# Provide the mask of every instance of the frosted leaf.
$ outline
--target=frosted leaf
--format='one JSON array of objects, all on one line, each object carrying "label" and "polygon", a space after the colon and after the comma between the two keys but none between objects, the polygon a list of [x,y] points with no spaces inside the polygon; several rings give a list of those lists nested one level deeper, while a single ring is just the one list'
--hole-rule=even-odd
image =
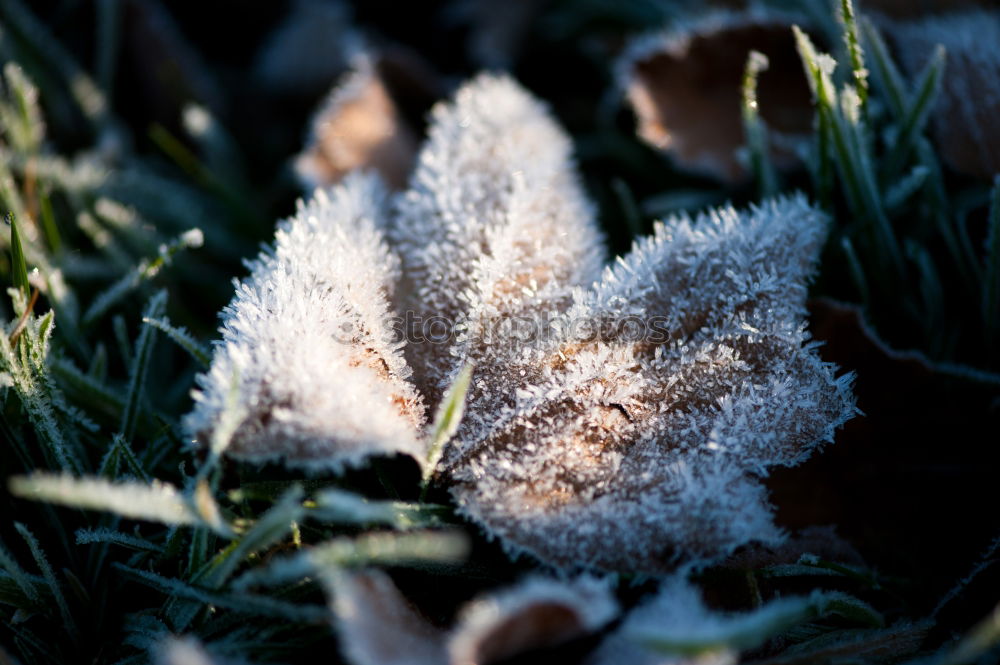
[{"label": "frosted leaf", "polygon": [[327,88],[345,71],[352,56],[361,50],[363,41],[352,25],[349,8],[339,0],[296,0],[288,15],[269,37],[260,51],[254,66],[256,76],[263,85],[280,92],[303,95],[318,93]]},{"label": "frosted leaf", "polygon": [[447,633],[433,626],[409,604],[386,574],[377,569],[359,572],[337,572],[330,575],[328,581],[342,653],[351,665],[468,665],[500,662],[528,651],[551,646],[595,632],[618,615],[618,608],[607,582],[587,577],[564,581],[536,577],[526,579],[511,587],[483,595],[461,609],[455,626]]},{"label": "frosted leaf", "polygon": [[[572,163],[570,140],[551,118],[547,109],[509,78],[483,74],[460,88],[452,102],[434,107],[428,140],[421,152],[408,191],[400,197],[392,237],[398,247],[414,292],[403,303],[420,317],[423,334],[442,332],[445,339],[417,344],[410,352],[426,398],[434,406],[464,362],[495,353],[485,341],[495,323],[520,317],[533,319],[568,306],[573,287],[587,285],[598,277],[602,258],[601,240]],[[443,324],[440,330],[433,328],[434,320]]]},{"label": "frosted leaf", "polygon": [[1000,10],[985,10],[929,16],[919,19],[891,23],[887,31],[896,47],[905,70],[915,79],[927,63],[939,43],[946,48],[947,60],[936,107],[932,113],[932,124],[935,141],[946,163],[955,170],[987,180],[1000,171],[1000,129],[995,122],[1000,109],[1000,53],[994,46],[1000,42]]},{"label": "frosted leaf", "polygon": [[[668,32],[638,39],[626,52],[618,64],[619,78],[639,121],[638,133],[643,139],[673,156],[679,166],[733,182],[745,179],[747,171],[737,158],[737,150],[745,144],[740,105],[741,82],[749,51],[759,51],[766,56],[771,66],[759,76],[760,113],[772,128],[787,135],[808,135],[814,115],[790,28],[799,18],[777,12],[755,8],[738,12],[716,11],[692,20],[678,22]],[[794,166],[798,161],[793,149],[773,147],[772,156],[780,166]]]},{"label": "frosted leaf", "polygon": [[300,204],[296,215],[280,224],[274,245],[249,264],[252,274],[238,285],[236,295],[222,315],[222,340],[216,344],[210,370],[198,378],[194,411],[185,418],[186,428],[200,441],[207,442],[229,408],[231,390],[235,390],[241,420],[225,452],[232,457],[254,462],[281,458],[288,465],[320,469],[356,464],[369,455],[405,452],[422,460],[424,451],[417,434],[424,421],[421,399],[408,380],[409,372],[391,327],[388,299],[398,272],[398,261],[382,240],[385,192],[375,177],[354,174],[333,190],[319,190],[309,202]]},{"label": "frosted leaf", "polygon": [[450,662],[454,665],[470,665],[501,661],[530,650],[552,646],[595,632],[618,615],[618,608],[607,582],[587,577],[565,582],[538,577],[525,579],[511,588],[484,596],[463,608],[458,622],[449,639]]},{"label": "frosted leaf", "polygon": [[[773,201],[741,214],[728,207],[693,219],[679,217],[660,225],[590,291],[577,293],[576,301],[555,324],[562,342],[552,350],[542,348],[538,368],[516,383],[518,364],[508,365],[509,385],[467,405],[469,414],[446,461],[460,511],[482,524],[512,552],[527,552],[556,565],[661,572],[680,564],[705,564],[751,542],[777,544],[784,536],[773,524],[766,492],[757,479],[771,466],[799,464],[854,412],[849,377],[835,378],[833,367],[819,360],[803,329],[805,286],[825,233],[826,217],[799,197]],[[504,373],[502,366],[477,368],[487,381]],[[634,330],[618,325],[631,317],[649,328]],[[580,333],[578,321],[587,321],[599,331]]]},{"label": "frosted leaf", "polygon": [[441,665],[447,662],[443,633],[425,620],[408,602],[397,589],[387,574],[373,569],[359,572],[339,572],[331,575],[328,584],[335,617],[335,626],[342,654],[350,665]]},{"label": "frosted leaf", "polygon": [[353,169],[374,168],[391,186],[404,187],[417,151],[417,138],[401,117],[386,85],[369,56],[356,60],[355,66],[336,86],[313,119],[308,147],[295,160],[295,171],[308,188],[333,185]]}]

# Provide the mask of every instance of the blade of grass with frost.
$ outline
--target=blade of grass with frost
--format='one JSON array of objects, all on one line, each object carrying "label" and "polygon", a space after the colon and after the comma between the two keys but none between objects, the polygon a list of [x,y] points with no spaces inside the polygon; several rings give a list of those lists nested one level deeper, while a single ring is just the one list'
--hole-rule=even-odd
[{"label": "blade of grass with frost", "polygon": [[[73,442],[67,438],[62,424],[59,419],[55,401],[61,398],[49,374],[47,361],[54,313],[50,311],[41,317],[28,316],[22,333],[18,338],[16,348],[12,348],[10,341],[6,334],[0,334],[0,366],[11,378],[13,386],[27,412],[45,452],[51,459],[51,464],[65,471],[81,472],[84,464],[77,456]],[[25,314],[27,305],[19,291],[11,291],[15,296],[15,313]]]},{"label": "blade of grass with frost", "polygon": [[14,527],[26,542],[47,586],[52,594],[63,622],[63,627],[69,629],[73,634],[77,634],[78,628],[61,587],[41,547],[33,533],[24,525],[19,522],[15,522]]},{"label": "blade of grass with frost", "polygon": [[98,475],[110,479],[115,479],[118,475],[119,462],[124,461],[129,472],[137,479],[148,483],[151,479],[142,464],[135,455],[129,444],[121,433],[116,433],[99,467]]},{"label": "blade of grass with frost", "polygon": [[140,537],[109,528],[103,527],[101,528],[80,528],[75,533],[75,542],[80,545],[95,544],[112,544],[140,552],[163,554],[164,550],[162,546]]},{"label": "blade of grass with frost", "polygon": [[754,649],[773,636],[779,635],[802,623],[832,615],[836,615],[868,627],[878,627],[884,625],[881,616],[866,604],[843,593],[814,591],[810,596],[773,600],[750,612],[735,614],[719,613],[706,607],[696,589],[685,582],[672,581],[665,586],[655,598],[631,612],[620,630],[623,636],[656,652],[693,655],[726,649],[738,651]]},{"label": "blade of grass with frost", "polygon": [[898,127],[891,149],[883,164],[884,180],[889,181],[896,177],[902,170],[910,156],[914,152],[917,138],[924,132],[940,88],[940,83],[944,73],[946,54],[944,47],[938,45],[917,83],[913,94]]},{"label": "blade of grass with frost", "polygon": [[465,403],[474,368],[471,364],[467,364],[462,369],[444,396],[439,406],[431,429],[430,438],[431,443],[427,454],[426,463],[424,467],[424,479],[425,485],[433,474],[442,456],[445,444],[453,437],[461,422],[465,408]]},{"label": "blade of grass with frost", "polygon": [[[155,328],[150,326],[144,326],[136,342],[134,359],[131,364],[128,388],[125,405],[123,410],[120,430],[126,442],[130,442],[134,435],[141,401],[144,395],[146,378],[149,360],[155,339]],[[143,319],[152,319],[161,315],[165,307],[167,296],[166,291],[160,291],[149,300],[143,315]]]},{"label": "blade of grass with frost", "polygon": [[982,293],[982,312],[987,338],[987,349],[994,349],[994,360],[996,359],[995,352],[1000,324],[1000,176],[996,176],[991,192],[988,223],[985,245],[984,274]]},{"label": "blade of grass with frost", "polygon": [[841,23],[844,41],[851,65],[852,77],[857,95],[860,101],[862,115],[866,116],[866,110],[868,94],[868,71],[865,66],[863,50],[860,43],[858,25],[853,0],[840,0],[839,6],[838,19]]},{"label": "blade of grass with frost", "polygon": [[185,525],[202,524],[203,520],[190,506],[182,494],[172,485],[155,480],[149,484],[131,481],[115,483],[96,477],[75,478],[69,475],[37,472],[28,476],[13,476],[9,482],[9,489],[11,493],[22,498],[58,504],[76,508],[107,511],[131,519],[150,521],[171,525]]},{"label": "blade of grass with frost", "polygon": [[918,164],[911,169],[909,173],[900,178],[885,191],[885,206],[888,213],[898,213],[905,203],[920,190],[927,180],[931,170],[926,166]]},{"label": "blade of grass with frost", "polygon": [[[290,603],[266,596],[211,590],[189,584],[179,579],[166,577],[149,571],[137,569],[114,561],[111,565],[117,570],[135,581],[176,598],[192,601],[197,608],[217,607],[248,615],[285,620],[298,623],[319,623],[324,621],[330,616],[325,607],[298,603]],[[182,630],[184,626],[174,626],[174,630]]]},{"label": "blade of grass with frost", "polygon": [[860,23],[865,39],[867,48],[873,67],[873,72],[891,110],[898,121],[902,120],[906,112],[906,101],[909,96],[903,78],[889,53],[888,49],[879,31],[868,18],[862,17]]},{"label": "blade of grass with frost", "polygon": [[330,489],[319,493],[314,499],[314,506],[308,511],[312,519],[339,524],[356,524],[365,525],[384,524],[400,530],[441,526],[445,525],[451,512],[447,506],[422,503],[409,503],[397,501],[384,501],[370,500],[356,494],[337,489]]},{"label": "blade of grass with frost", "polygon": [[251,526],[249,530],[230,547],[210,562],[194,579],[208,588],[217,589],[221,588],[234,571],[251,555],[272,545],[286,536],[292,529],[292,525],[300,520],[306,511],[302,504],[303,491],[299,488],[294,488],[287,492]]},{"label": "blade of grass with frost", "polygon": [[401,533],[371,532],[353,538],[343,537],[305,548],[295,555],[275,559],[262,567],[250,569],[233,582],[233,589],[244,589],[253,586],[275,586],[313,576],[326,571],[352,567],[387,566],[419,566],[427,564],[445,565],[461,563],[467,558],[470,548],[468,537],[461,530],[445,531],[422,531]]},{"label": "blade of grass with frost", "polygon": [[142,322],[159,330],[164,333],[204,368],[210,367],[211,355],[210,350],[197,340],[183,327],[172,326],[168,318],[154,319],[144,316]]},{"label": "blade of grass with frost", "polygon": [[832,158],[830,145],[832,129],[832,81],[830,74],[835,63],[830,59],[821,59],[807,35],[797,25],[792,27],[796,42],[796,46],[805,67],[805,74],[813,95],[817,117],[816,135],[815,166],[816,187],[821,204],[827,209],[831,208],[832,185]]},{"label": "blade of grass with frost", "polygon": [[748,55],[742,83],[742,121],[754,179],[758,186],[758,195],[761,199],[770,197],[777,193],[777,180],[768,150],[767,128],[759,113],[757,91],[758,75],[769,67],[769,62],[765,54],[752,50]]},{"label": "blade of grass with frost", "polygon": [[195,228],[182,234],[170,243],[161,245],[155,258],[143,260],[114,284],[96,297],[82,318],[82,325],[88,326],[93,324],[143,282],[155,277],[163,267],[169,265],[174,255],[181,250],[198,248],[203,245],[204,237],[200,229]]},{"label": "blade of grass with frost", "polygon": [[33,603],[38,603],[41,598],[36,587],[36,583],[29,574],[24,571],[14,558],[1,542],[0,545],[0,568],[6,571],[27,599]]},{"label": "blade of grass with frost", "polygon": [[44,138],[45,128],[38,102],[38,90],[24,73],[21,67],[16,62],[8,62],[3,68],[4,80],[6,85],[5,96],[9,101],[0,101],[0,124],[11,146],[20,153],[32,155],[37,153]]},{"label": "blade of grass with frost", "polygon": [[[60,79],[63,85],[48,86],[45,91],[45,98],[49,104],[57,100],[64,100],[67,88],[74,104],[91,123],[95,131],[105,127],[109,120],[107,99],[96,84],[63,46],[35,16],[18,0],[6,0],[0,8],[0,14],[5,20],[5,29],[9,29],[16,37],[18,50],[23,50],[30,54],[30,61],[40,63],[53,78]],[[48,77],[38,77],[41,83],[52,79]]]}]

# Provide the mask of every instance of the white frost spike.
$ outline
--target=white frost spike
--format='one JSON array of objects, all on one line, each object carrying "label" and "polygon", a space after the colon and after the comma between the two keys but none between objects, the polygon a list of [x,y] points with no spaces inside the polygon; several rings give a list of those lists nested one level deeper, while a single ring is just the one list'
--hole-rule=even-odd
[{"label": "white frost spike", "polygon": [[[849,377],[835,378],[833,368],[819,360],[803,329],[806,284],[825,233],[826,217],[799,197],[769,202],[744,214],[727,207],[693,219],[675,218],[661,225],[563,315],[560,344],[517,386],[510,379],[493,399],[471,407],[487,415],[462,427],[447,466],[460,509],[515,552],[527,552],[556,565],[662,572],[680,564],[701,565],[717,559],[750,542],[778,543],[784,537],[773,524],[766,492],[758,480],[772,465],[797,465],[854,413]],[[580,320],[598,325],[602,335],[596,339],[578,336]],[[637,331],[616,325],[628,319],[648,326]]]},{"label": "white frost spike", "polygon": [[552,119],[546,107],[506,76],[482,75],[460,88],[452,103],[437,105],[432,113],[432,124],[408,191],[399,200],[399,213],[391,234],[400,251],[407,276],[413,280],[414,292],[406,301],[421,317],[442,317],[446,341],[423,343],[413,349],[413,359],[429,403],[435,404],[465,360],[480,364],[481,357],[497,353],[485,340],[496,322],[513,317],[539,318],[568,305],[574,287],[588,285],[598,277],[603,254],[600,237],[571,160],[571,141]]},{"label": "white frost spike", "polygon": [[607,582],[589,577],[560,581],[538,577],[526,579],[507,589],[485,595],[462,608],[457,623],[448,634],[432,626],[407,601],[384,572],[372,569],[358,572],[336,572],[327,579],[343,655],[351,665],[470,665],[500,662],[532,650],[551,646],[595,632],[618,615],[618,608]]},{"label": "white frost spike", "polygon": [[403,452],[422,460],[424,452],[417,433],[423,422],[421,399],[407,379],[409,372],[390,326],[389,298],[398,273],[398,261],[384,243],[380,229],[385,212],[385,192],[376,177],[354,174],[333,190],[319,192],[307,203],[300,203],[297,214],[279,225],[274,245],[249,264],[251,275],[237,286],[236,296],[222,314],[222,340],[217,344],[209,373],[199,376],[195,410],[185,418],[188,431],[206,443],[226,412],[227,399],[235,381],[238,407],[245,413],[225,452],[235,458],[258,462],[280,458],[289,466],[323,469],[358,463],[367,456]]}]

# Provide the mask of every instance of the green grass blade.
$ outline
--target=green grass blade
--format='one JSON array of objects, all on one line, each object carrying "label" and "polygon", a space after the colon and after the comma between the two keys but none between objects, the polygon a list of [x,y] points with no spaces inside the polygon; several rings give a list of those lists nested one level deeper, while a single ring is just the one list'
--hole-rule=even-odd
[{"label": "green grass blade", "polygon": [[55,577],[54,573],[39,543],[31,531],[21,523],[15,522],[14,527],[26,542],[33,557],[47,585],[52,593],[63,622],[64,628],[71,628],[76,633],[76,624],[60,585]]},{"label": "green grass blade", "polygon": [[9,482],[9,491],[16,496],[31,500],[49,502],[76,508],[107,511],[131,519],[150,521],[171,525],[190,525],[200,523],[200,519],[174,485],[155,481],[151,483],[129,482],[112,483],[102,478],[92,477],[76,478],[70,475],[37,472],[31,475],[12,477]]},{"label": "green grass blade", "polygon": [[760,116],[757,91],[759,74],[768,69],[769,61],[765,55],[757,51],[751,51],[748,55],[742,81],[742,119],[751,169],[758,186],[759,198],[769,198],[777,193],[777,180],[768,149],[768,139],[766,125]]},{"label": "green grass blade", "polygon": [[862,18],[860,23],[871,58],[873,72],[880,89],[884,94],[889,107],[897,119],[901,120],[906,113],[907,89],[903,78],[891,57],[885,43],[876,27],[867,18]]},{"label": "green grass blade", "polygon": [[34,584],[27,573],[21,568],[17,562],[0,542],[0,567],[9,574],[17,586],[30,601],[37,602],[40,600],[40,596]]},{"label": "green grass blade", "polygon": [[173,341],[184,350],[204,368],[209,367],[211,360],[211,352],[200,342],[195,339],[185,328],[172,326],[168,318],[158,319],[143,318],[143,323],[159,330],[164,333]]},{"label": "green grass blade", "polygon": [[[127,442],[133,439],[139,412],[139,407],[143,397],[149,359],[155,338],[155,327],[145,326],[136,342],[134,360],[132,364],[126,401],[123,411],[120,431]],[[167,296],[165,291],[160,291],[149,302],[144,313],[144,318],[157,318],[162,312],[165,306]]]},{"label": "green grass blade", "polygon": [[20,291],[25,298],[29,296],[30,287],[26,262],[17,221],[14,216],[8,213],[8,222],[10,226],[11,239],[10,243],[11,247],[11,266],[13,286]]},{"label": "green grass blade", "polygon": [[467,363],[461,370],[452,384],[448,389],[436,413],[434,422],[431,427],[430,440],[424,471],[424,481],[428,481],[434,472],[443,452],[444,445],[448,442],[457,430],[464,412],[466,394],[470,385],[473,372],[473,366]]},{"label": "green grass blade", "polygon": [[120,546],[135,551],[159,554],[163,552],[163,547],[143,538],[108,528],[97,528],[93,529],[78,529],[75,533],[76,543],[81,545],[94,544],[110,544]]},{"label": "green grass blade", "polygon": [[937,96],[945,65],[945,50],[939,44],[923,72],[915,88],[915,93],[907,107],[902,119],[891,150],[885,160],[884,172],[887,180],[894,178],[905,166],[907,160],[915,149],[917,139],[924,130]]},{"label": "green grass blade", "polygon": [[220,588],[235,570],[252,554],[266,548],[282,539],[291,531],[293,523],[300,521],[305,511],[302,505],[303,491],[299,488],[293,488],[256,521],[249,531],[238,540],[233,548],[227,550],[211,562],[204,575],[197,577],[207,587],[216,589]]},{"label": "green grass blade", "polygon": [[843,28],[843,35],[851,66],[852,76],[863,114],[867,105],[868,93],[868,71],[865,66],[863,51],[860,43],[858,25],[856,18],[854,5],[852,0],[840,0],[838,18]]}]

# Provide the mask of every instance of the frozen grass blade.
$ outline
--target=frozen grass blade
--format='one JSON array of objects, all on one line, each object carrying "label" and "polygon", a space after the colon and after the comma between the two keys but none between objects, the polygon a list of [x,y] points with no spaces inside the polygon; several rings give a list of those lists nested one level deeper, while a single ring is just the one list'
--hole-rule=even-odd
[{"label": "frozen grass blade", "polygon": [[13,557],[0,542],[0,567],[7,572],[28,600],[34,603],[40,602],[41,598],[30,576],[24,571]]},{"label": "frozen grass blade", "polygon": [[[149,359],[155,338],[155,327],[146,326],[142,330],[136,343],[135,357],[131,367],[128,390],[126,397],[126,401],[122,416],[121,431],[126,442],[131,441],[134,435],[140,404],[144,391]],[[165,306],[167,295],[165,291],[159,291],[149,302],[144,313],[144,319],[153,319],[160,316]]]},{"label": "frozen grass blade", "polygon": [[169,265],[176,253],[182,250],[201,247],[203,243],[203,235],[200,229],[191,229],[178,237],[170,243],[160,246],[156,258],[143,260],[110,287],[98,295],[84,314],[82,321],[84,326],[92,325],[142,283],[156,276],[164,266]]},{"label": "frozen grass blade", "polygon": [[209,367],[211,358],[211,353],[203,344],[198,341],[183,327],[172,326],[168,318],[155,319],[144,316],[143,323],[159,330],[164,333],[179,346],[183,349],[203,367]]},{"label": "frozen grass blade", "polygon": [[38,102],[38,90],[26,76],[20,66],[13,62],[8,62],[3,70],[7,96],[11,103],[0,102],[0,124],[11,146],[20,153],[31,154],[37,153],[44,138],[45,128]]},{"label": "frozen grass blade", "polygon": [[310,514],[313,518],[321,521],[342,524],[371,525],[384,524],[400,530],[443,526],[451,510],[445,506],[422,503],[410,503],[395,501],[381,501],[369,500],[359,495],[337,489],[322,491],[314,499],[315,507],[311,507]]},{"label": "frozen grass blade", "polygon": [[203,573],[196,577],[205,586],[215,589],[221,588],[234,571],[251,555],[268,547],[280,540],[290,533],[294,524],[301,519],[305,511],[302,505],[303,491],[299,488],[293,488],[255,522],[248,532],[237,541],[233,547],[228,548],[211,562]]},{"label": "frozen grass blade", "polygon": [[868,51],[872,58],[873,72],[891,110],[898,120],[902,119],[906,112],[906,101],[908,96],[903,78],[894,62],[889,54],[888,49],[877,28],[867,18],[862,18],[861,27],[868,47]]},{"label": "frozen grass blade", "polygon": [[[706,616],[699,623],[697,613],[706,614],[705,608],[691,608],[686,614],[693,619],[685,620],[678,612],[678,608],[666,607],[664,614],[664,628],[659,630],[647,621],[644,626],[629,629],[626,625],[626,636],[657,652],[690,655],[705,654],[725,649],[740,651],[756,648],[772,637],[781,634],[798,625],[812,620],[835,615],[868,627],[882,627],[883,618],[868,605],[844,593],[815,591],[809,597],[785,598],[774,600],[748,613],[718,617]],[[680,625],[669,625],[674,622]]]},{"label": "frozen grass blade", "polygon": [[203,522],[182,495],[173,485],[157,481],[148,484],[136,482],[112,483],[104,479],[92,477],[77,478],[67,475],[38,472],[28,476],[15,476],[9,480],[9,489],[11,493],[22,498],[58,504],[76,508],[108,511],[130,519],[150,521],[171,525],[187,525],[198,524]]},{"label": "frozen grass blade", "polygon": [[136,551],[163,554],[163,547],[143,538],[108,528],[95,528],[93,529],[78,529],[75,533],[76,543],[81,545],[90,544],[111,544],[121,546]]},{"label": "frozen grass blade", "polygon": [[21,523],[15,522],[14,527],[26,542],[45,582],[51,591],[61,616],[65,628],[71,628],[73,633],[77,632],[77,626],[62,590],[61,586],[56,579],[53,571],[39,543],[31,531]]},{"label": "frozen grass blade", "polygon": [[[223,608],[244,614],[301,623],[320,623],[328,620],[329,612],[325,607],[283,601],[267,596],[215,591],[192,585],[175,578],[170,578],[148,571],[138,569],[115,562],[112,566],[137,582],[177,598],[192,601],[198,609],[208,606]],[[175,626],[175,629],[182,630],[184,626]]]},{"label": "frozen grass blade", "polygon": [[751,51],[748,56],[742,82],[742,117],[752,173],[758,186],[758,194],[761,199],[772,197],[777,193],[777,179],[768,153],[768,139],[766,126],[759,113],[757,86],[759,74],[769,68],[769,61],[765,55],[757,51]]},{"label": "frozen grass blade", "polygon": [[912,168],[910,172],[888,188],[885,195],[885,206],[889,212],[897,211],[913,196],[918,192],[926,181],[931,171],[927,166],[917,165]]},{"label": "frozen grass blade", "polygon": [[943,47],[939,45],[928,63],[915,87],[915,92],[900,122],[891,150],[884,163],[885,180],[891,180],[903,169],[907,160],[914,151],[917,138],[922,134],[934,105],[943,75],[946,55]]},{"label": "frozen grass blade", "polygon": [[243,589],[255,586],[275,586],[295,581],[327,571],[350,567],[375,566],[411,566],[456,564],[465,560],[469,552],[468,537],[460,531],[419,531],[405,533],[375,532],[363,534],[355,538],[339,538],[304,549],[295,555],[274,560],[266,566],[249,570],[233,582],[234,589]]},{"label": "frozen grass blade", "polygon": [[842,26],[845,44],[851,64],[852,77],[863,115],[867,106],[868,92],[868,71],[865,66],[863,51],[860,44],[858,27],[853,0],[840,0],[838,18]]}]

